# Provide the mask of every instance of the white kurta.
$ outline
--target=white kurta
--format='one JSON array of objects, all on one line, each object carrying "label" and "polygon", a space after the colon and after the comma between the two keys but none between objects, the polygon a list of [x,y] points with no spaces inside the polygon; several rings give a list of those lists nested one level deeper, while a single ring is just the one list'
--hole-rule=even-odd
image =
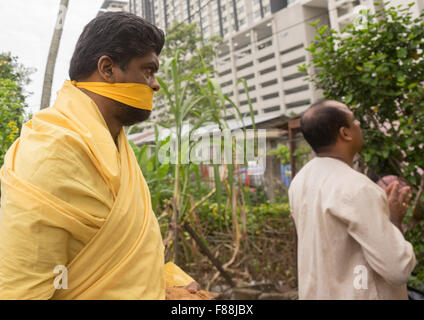
[{"label": "white kurta", "polygon": [[316,157],[304,166],[292,181],[289,190],[289,196],[292,215],[295,221],[298,237],[298,279],[300,299],[407,299],[406,283],[416,263],[414,252],[411,244],[405,240],[398,228],[391,223],[389,216],[389,208],[385,192],[367,177],[351,168],[345,163],[334,158]]}]

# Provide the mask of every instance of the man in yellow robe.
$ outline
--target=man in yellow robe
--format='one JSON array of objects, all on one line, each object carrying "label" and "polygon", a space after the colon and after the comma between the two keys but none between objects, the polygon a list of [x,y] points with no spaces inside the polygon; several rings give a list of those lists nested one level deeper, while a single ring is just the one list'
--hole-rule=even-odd
[{"label": "man in yellow robe", "polygon": [[70,66],[70,78],[58,92],[54,105],[38,113],[23,126],[21,135],[8,151],[1,171],[0,244],[0,299],[165,299],[164,249],[157,219],[152,210],[149,190],[122,127],[146,120],[152,107],[153,91],[160,90],[155,74],[159,66],[158,56],[164,44],[164,35],[162,31],[140,17],[127,13],[105,13],[91,21],[85,28],[78,41]]}]

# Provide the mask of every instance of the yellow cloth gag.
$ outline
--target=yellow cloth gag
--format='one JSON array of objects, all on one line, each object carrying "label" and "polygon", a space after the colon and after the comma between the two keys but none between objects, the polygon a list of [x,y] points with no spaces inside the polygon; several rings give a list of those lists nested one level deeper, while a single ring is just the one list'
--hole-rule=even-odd
[{"label": "yellow cloth gag", "polygon": [[153,89],[147,85],[136,83],[117,83],[95,82],[83,82],[71,81],[72,84],[78,88],[82,88],[105,97],[109,98],[135,108],[147,110],[151,111],[153,104]]},{"label": "yellow cloth gag", "polygon": [[[54,105],[37,113],[30,121],[24,124],[21,135],[7,152],[4,165],[0,171],[1,187],[0,228],[0,299],[165,299],[164,248],[157,219],[152,210],[149,190],[123,129],[118,136],[119,152],[97,106],[88,96],[67,81],[60,90]],[[55,272],[55,268],[60,265],[67,267],[67,289],[54,287],[55,279],[65,274]]]}]

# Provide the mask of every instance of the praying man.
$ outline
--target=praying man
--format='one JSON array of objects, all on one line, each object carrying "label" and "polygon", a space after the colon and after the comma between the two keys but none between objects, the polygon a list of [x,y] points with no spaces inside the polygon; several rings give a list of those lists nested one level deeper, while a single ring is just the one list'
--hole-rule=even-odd
[{"label": "praying man", "polygon": [[317,156],[306,164],[293,179],[289,189],[289,199],[298,237],[298,265],[299,299],[408,299],[406,283],[416,263],[413,247],[404,237],[401,230],[401,224],[411,199],[410,188],[406,186],[399,189],[398,181],[392,182],[385,191],[367,177],[352,168],[353,160],[364,144],[360,123],[349,108],[341,102],[326,99],[313,105],[301,116],[301,131]]},{"label": "praying man", "polygon": [[[103,13],[86,25],[76,45],[69,69],[70,81],[65,82],[52,106],[39,112],[28,122],[24,124],[20,136],[7,152],[5,162],[1,170],[0,245],[0,299],[164,299],[166,290],[163,243],[157,219],[152,209],[149,190],[126,136],[123,127],[147,120],[152,110],[153,92],[161,89],[155,76],[159,66],[158,57],[164,44],[164,33],[146,20],[129,13]],[[57,285],[55,270],[66,270],[66,285]],[[198,290],[192,284],[190,290]]]}]

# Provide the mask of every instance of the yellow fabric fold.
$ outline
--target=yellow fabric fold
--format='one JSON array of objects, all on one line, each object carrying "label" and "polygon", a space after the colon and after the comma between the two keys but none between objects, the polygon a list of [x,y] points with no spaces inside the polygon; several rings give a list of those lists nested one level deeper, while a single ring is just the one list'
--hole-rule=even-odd
[{"label": "yellow fabric fold", "polygon": [[179,267],[172,262],[167,262],[164,267],[165,273],[166,287],[181,287],[186,286],[195,281],[193,278],[192,278],[187,274]]},{"label": "yellow fabric fold", "polygon": [[69,81],[78,88],[82,88],[100,95],[114,100],[135,108],[147,110],[151,111],[153,104],[153,89],[149,86],[137,83],[117,83],[95,82],[83,82]]},{"label": "yellow fabric fold", "polygon": [[[2,194],[0,212],[0,299],[165,299],[164,249],[158,223],[152,210],[149,190],[123,129],[118,136],[119,152],[97,107],[91,99],[68,81],[63,86],[54,105],[36,114],[31,121],[24,124],[21,135],[8,151],[0,174]],[[57,265],[65,265],[68,271],[68,289],[55,289],[53,280],[59,275],[53,272]]]}]

